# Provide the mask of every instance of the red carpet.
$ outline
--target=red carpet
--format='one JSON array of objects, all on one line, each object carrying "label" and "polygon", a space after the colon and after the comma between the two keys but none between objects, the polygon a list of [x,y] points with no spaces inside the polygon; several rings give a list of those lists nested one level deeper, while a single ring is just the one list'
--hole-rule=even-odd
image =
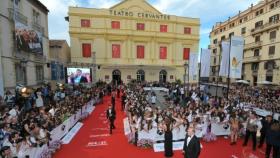
[{"label": "red carpet", "polygon": [[[165,154],[161,153],[156,153],[151,149],[142,149],[128,143],[127,139],[124,134],[123,123],[123,118],[126,116],[120,110],[120,100],[116,99],[117,120],[115,121],[116,128],[113,132],[114,135],[108,136],[109,132],[108,124],[106,120],[105,110],[107,109],[110,99],[109,97],[105,97],[104,104],[98,105],[90,117],[85,120],[83,126],[78,133],[69,144],[63,145],[61,149],[55,154],[54,158],[163,158]],[[242,140],[238,141],[238,145],[232,146],[229,145],[229,139],[219,138],[218,141],[208,143],[202,142],[203,146],[201,153],[200,158],[232,158],[232,154],[233,155],[239,158],[245,158],[244,153],[248,158],[250,152],[260,158],[264,158],[264,148],[255,152],[251,151],[252,146],[249,142],[248,147],[242,148]],[[176,151],[173,157],[176,158],[184,158],[180,151]],[[101,145],[95,146],[97,141]],[[101,144],[103,143],[108,143],[107,144]],[[257,158],[255,157],[249,157],[252,158]]]}]

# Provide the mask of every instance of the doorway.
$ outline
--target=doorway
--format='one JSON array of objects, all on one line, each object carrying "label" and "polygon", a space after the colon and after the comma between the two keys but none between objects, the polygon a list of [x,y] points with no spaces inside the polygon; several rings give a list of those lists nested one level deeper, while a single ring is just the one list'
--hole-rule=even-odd
[{"label": "doorway", "polygon": [[121,71],[119,70],[114,70],[112,73],[112,80],[113,84],[121,84]]}]

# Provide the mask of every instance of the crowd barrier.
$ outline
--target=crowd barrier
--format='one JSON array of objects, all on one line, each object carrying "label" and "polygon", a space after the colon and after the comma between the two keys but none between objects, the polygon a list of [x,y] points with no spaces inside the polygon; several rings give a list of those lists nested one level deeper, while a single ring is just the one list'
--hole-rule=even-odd
[{"label": "crowd barrier", "polygon": [[241,103],[245,109],[251,109],[256,112],[257,115],[264,117],[268,115],[272,115],[275,120],[278,120],[279,116],[280,118],[280,113],[273,113],[273,112],[258,108],[256,108],[253,104],[245,103]]},{"label": "crowd barrier", "polygon": [[[155,142],[160,141],[164,141],[164,134],[159,134],[156,127],[151,129],[147,131],[145,130],[138,131],[138,140],[142,140],[140,139],[147,140],[151,140]],[[230,133],[230,127],[225,128],[225,124],[223,123],[218,123],[212,122],[211,125],[211,132],[217,136],[222,136],[231,134]],[[184,140],[186,135],[186,127],[185,127],[182,125],[178,127],[173,129],[172,131],[173,135],[173,141],[175,141]],[[208,123],[204,123],[206,124],[201,124],[201,125],[196,127],[196,136],[200,138],[204,136],[207,132]],[[131,133],[130,126],[128,119],[129,118],[125,118],[124,121],[124,126],[125,134],[127,135]]]},{"label": "crowd barrier", "polygon": [[169,89],[162,87],[144,87],[143,89],[146,91],[152,91],[150,90],[159,91],[169,92]]},{"label": "crowd barrier", "polygon": [[[93,99],[85,105],[74,114],[71,116],[61,124],[51,131],[51,138],[52,140],[48,143],[50,144],[53,142],[60,140],[67,134],[70,130],[79,120],[83,118],[87,115],[91,114],[95,107],[93,106],[99,102],[99,100],[95,99]],[[48,149],[48,145],[46,144],[41,147],[35,147],[29,148],[31,147],[26,148],[22,147],[19,151],[18,154],[18,158],[25,158],[27,154],[28,156],[34,158],[41,158],[44,151]]]}]

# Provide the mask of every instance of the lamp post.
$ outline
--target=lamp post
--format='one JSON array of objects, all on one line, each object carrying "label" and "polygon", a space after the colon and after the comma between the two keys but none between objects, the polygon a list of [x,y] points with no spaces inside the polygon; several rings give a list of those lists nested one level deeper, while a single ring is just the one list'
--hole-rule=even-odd
[{"label": "lamp post", "polygon": [[[185,69],[184,74],[184,94],[186,97],[186,93],[188,97],[189,93],[189,64],[186,62],[184,65],[184,71]],[[186,83],[186,79],[187,75],[186,72],[188,68],[188,72],[187,85],[187,92],[186,89],[186,85],[185,87]]]}]

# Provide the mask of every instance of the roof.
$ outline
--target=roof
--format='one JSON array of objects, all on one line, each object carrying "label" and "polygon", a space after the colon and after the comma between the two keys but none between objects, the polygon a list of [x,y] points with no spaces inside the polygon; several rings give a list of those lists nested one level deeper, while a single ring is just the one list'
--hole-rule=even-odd
[{"label": "roof", "polygon": [[36,5],[38,5],[38,7],[42,9],[44,11],[48,13],[49,11],[47,7],[43,4],[39,1],[41,0],[29,0],[32,2]]},{"label": "roof", "polygon": [[49,47],[54,46],[61,46],[65,43],[68,44],[66,40],[49,40]]}]

